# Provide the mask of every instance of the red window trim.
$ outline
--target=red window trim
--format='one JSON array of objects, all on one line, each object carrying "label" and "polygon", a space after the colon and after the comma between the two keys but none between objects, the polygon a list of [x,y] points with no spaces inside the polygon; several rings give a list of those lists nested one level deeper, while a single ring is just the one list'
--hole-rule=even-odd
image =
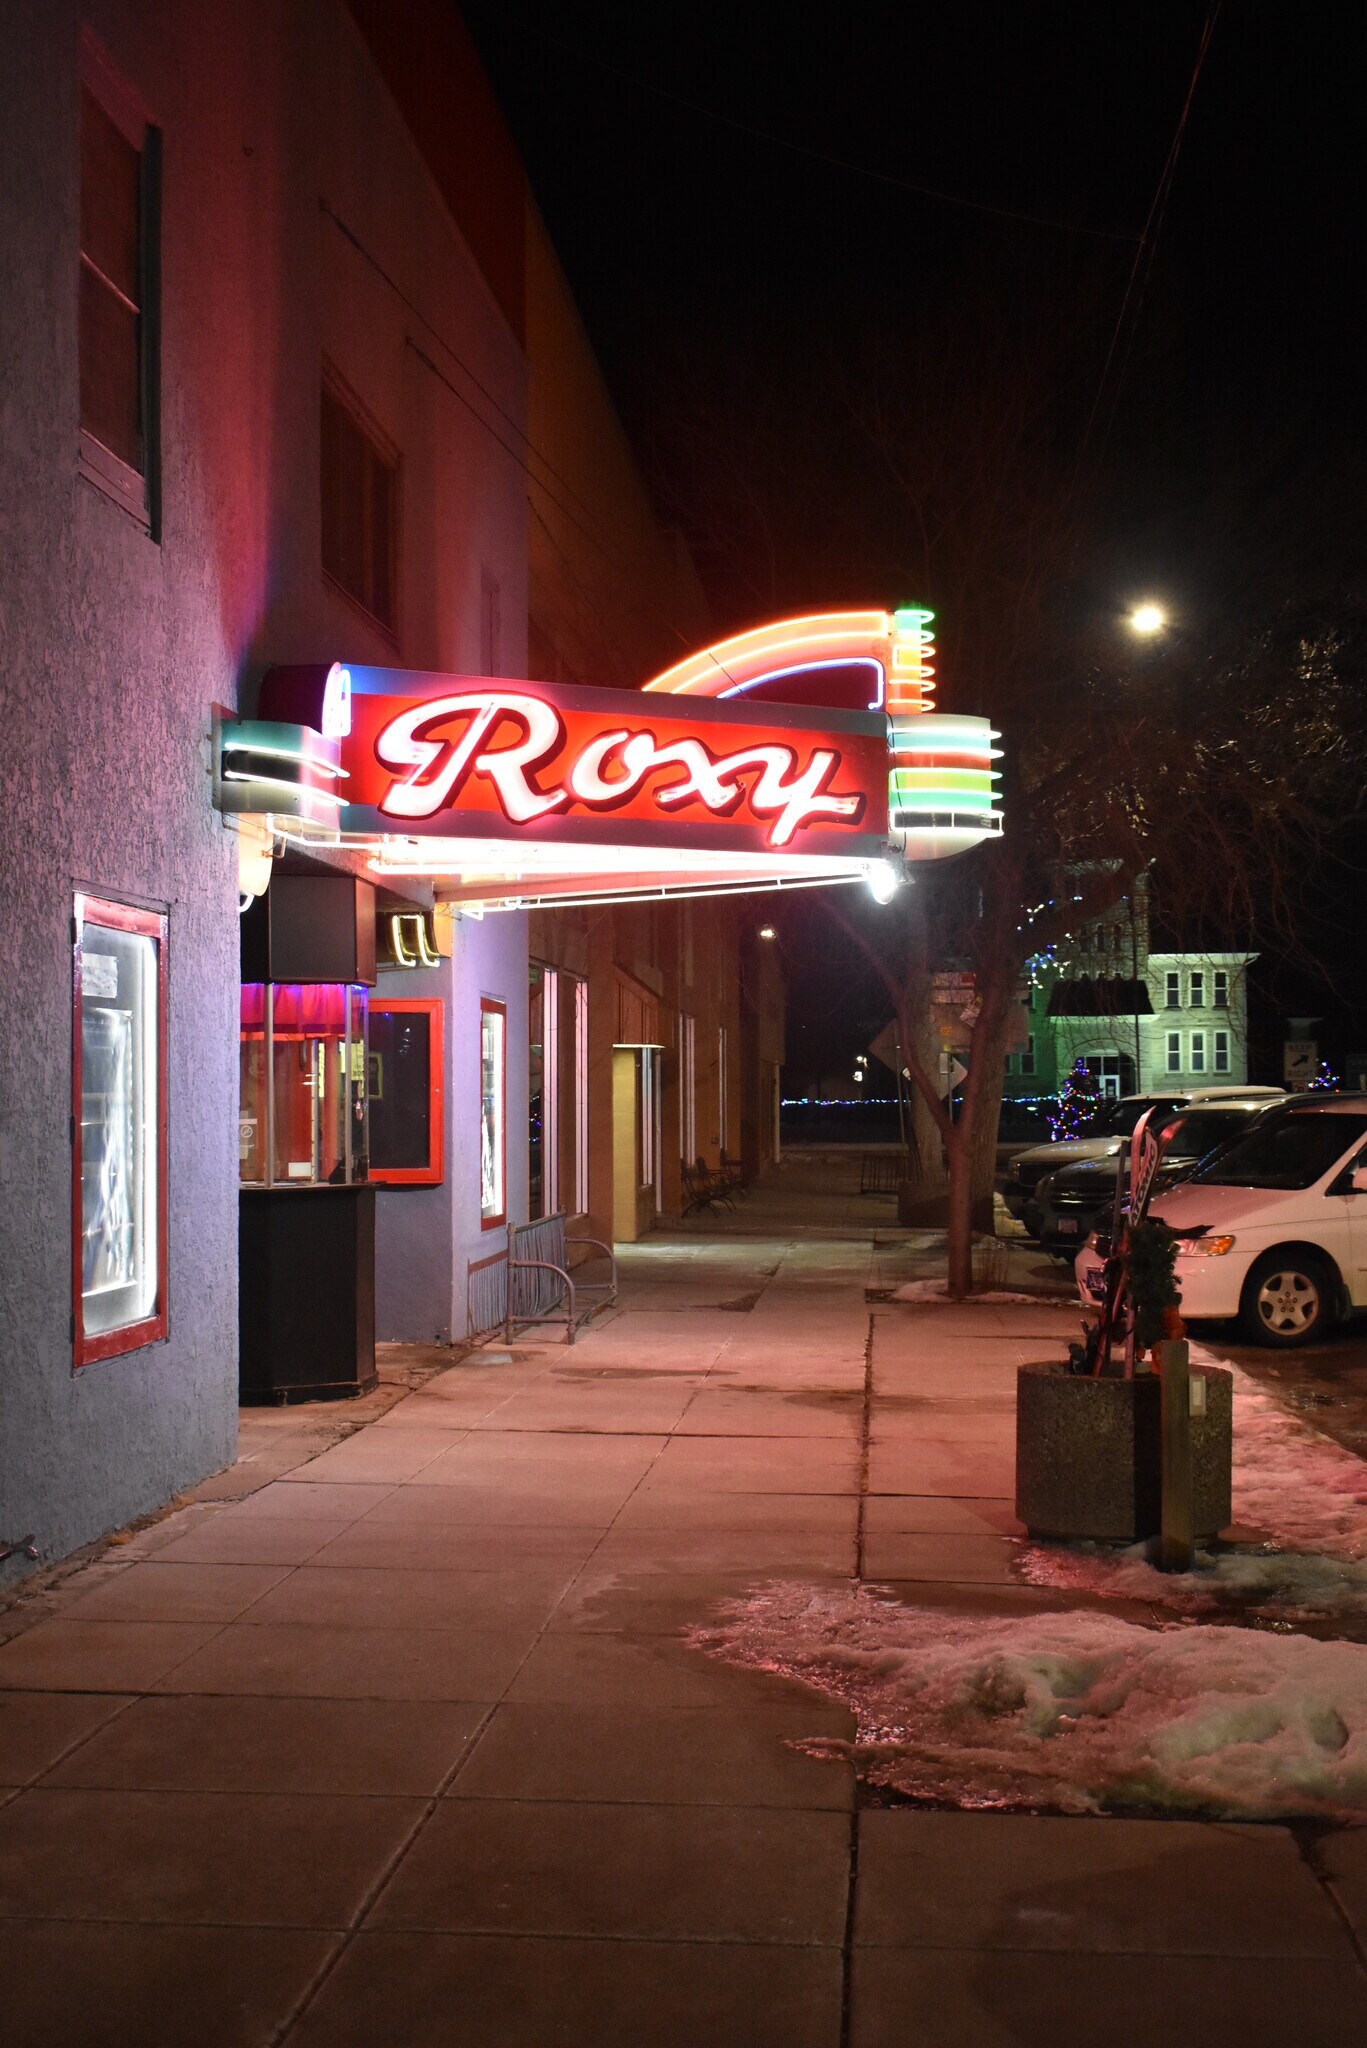
[{"label": "red window trim", "polygon": [[397,999],[371,997],[369,1014],[425,1012],[429,1017],[429,1129],[430,1137],[428,1166],[421,1168],[392,1168],[369,1165],[368,1176],[373,1183],[388,1186],[438,1185],[444,1178],[444,1002],[438,998]]},{"label": "red window trim", "polygon": [[479,1045],[478,1096],[482,1143],[483,1093],[483,1021],[485,1014],[498,1014],[502,1020],[502,1056],[500,1078],[501,1113],[500,1118],[500,1181],[503,1197],[503,1205],[499,1213],[485,1217],[481,1206],[481,1229],[485,1231],[506,1226],[507,1218],[507,1005],[503,1000],[480,997],[480,1040]]},{"label": "red window trim", "polygon": [[[167,1164],[168,916],[77,892],[73,905],[72,1186],[72,1335],[74,1368],[122,1355],[166,1339],[168,1332],[167,1289],[168,1208]],[[153,1313],[137,1322],[112,1331],[86,1337],[83,1320],[82,1259],[82,960],[86,925],[151,937],[158,945],[156,1021],[157,1041],[157,1295]]]}]

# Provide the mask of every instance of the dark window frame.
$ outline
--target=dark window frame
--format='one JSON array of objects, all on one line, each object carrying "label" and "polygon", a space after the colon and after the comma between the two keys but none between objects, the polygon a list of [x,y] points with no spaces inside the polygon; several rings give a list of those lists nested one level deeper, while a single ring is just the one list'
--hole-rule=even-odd
[{"label": "dark window frame", "polygon": [[[395,648],[399,646],[401,611],[399,582],[401,557],[403,464],[400,451],[335,366],[324,358],[319,395],[319,469],[320,559],[325,587],[343,599]],[[325,408],[330,402],[361,441],[368,459],[388,472],[390,510],[386,572],[389,596],[388,614],[376,608],[371,493],[367,483],[363,512],[365,570],[362,589],[353,589],[339,569],[328,562],[329,525],[327,496]]]},{"label": "dark window frame", "polygon": [[[83,184],[85,103],[88,96],[138,155],[137,305],[103,273],[86,250],[86,225],[78,210],[78,292],[87,273],[137,315],[139,466],[132,465],[111,449],[84,422],[78,393],[78,473],[130,516],[158,543],[161,538],[161,269],[162,135],[138,96],[113,67],[106,54],[88,32],[82,35],[78,78],[77,159]],[[80,309],[78,304],[78,373],[82,354]]]}]

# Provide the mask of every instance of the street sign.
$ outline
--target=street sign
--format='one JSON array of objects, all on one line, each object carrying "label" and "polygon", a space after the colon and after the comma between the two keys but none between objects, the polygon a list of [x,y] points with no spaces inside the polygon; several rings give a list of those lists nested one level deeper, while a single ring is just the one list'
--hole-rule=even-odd
[{"label": "street sign", "polygon": [[893,1018],[869,1044],[867,1050],[870,1055],[895,1072],[899,1064],[899,1031],[897,1021]]},{"label": "street sign", "polygon": [[967,1077],[967,1069],[957,1058],[949,1057],[947,1068],[942,1057],[939,1092],[941,1099],[946,1099],[956,1090]]},{"label": "street sign", "polygon": [[1284,1083],[1290,1089],[1308,1089],[1316,1074],[1318,1063],[1318,1046],[1316,1041],[1306,1040],[1289,1040],[1284,1045]]}]

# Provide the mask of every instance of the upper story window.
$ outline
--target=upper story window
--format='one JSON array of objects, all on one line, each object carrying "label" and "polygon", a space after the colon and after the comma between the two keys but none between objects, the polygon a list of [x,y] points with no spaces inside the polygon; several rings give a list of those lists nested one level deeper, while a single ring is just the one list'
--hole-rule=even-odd
[{"label": "upper story window", "polygon": [[160,179],[160,133],[93,45],[83,48],[80,113],[79,392],[81,473],[142,522],[156,538],[159,527],[158,480],[158,303]]},{"label": "upper story window", "polygon": [[321,388],[321,427],[322,562],[325,573],[391,635],[397,632],[396,580],[397,576],[398,455],[337,380],[328,374]]},{"label": "upper story window", "polygon": [[1214,970],[1212,976],[1212,1002],[1214,1007],[1225,1008],[1229,1007],[1229,976],[1227,970]]},{"label": "upper story window", "polygon": [[1169,1009],[1181,1008],[1181,996],[1180,975],[1179,971],[1168,971],[1165,976],[1165,1007]]},{"label": "upper story window", "polygon": [[1203,1007],[1205,1000],[1205,979],[1203,971],[1192,971],[1189,978],[1190,991],[1189,996],[1189,1003],[1191,1007]]}]

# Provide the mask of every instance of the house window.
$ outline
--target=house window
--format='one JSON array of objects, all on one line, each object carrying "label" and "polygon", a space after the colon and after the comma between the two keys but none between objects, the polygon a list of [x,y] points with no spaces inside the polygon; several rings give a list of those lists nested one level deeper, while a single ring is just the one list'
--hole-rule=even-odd
[{"label": "house window", "polygon": [[1214,970],[1212,976],[1213,987],[1212,1000],[1213,1006],[1219,1008],[1229,1008],[1229,976],[1227,970]]},{"label": "house window", "polygon": [[72,1128],[73,1290],[72,1334],[77,1367],[164,1339],[167,1333],[166,916],[77,894],[73,919],[73,1061]]},{"label": "house window", "polygon": [[1176,1009],[1181,1007],[1180,973],[1176,971],[1168,971],[1165,976],[1165,1007],[1169,1009]]},{"label": "house window", "polygon": [[1166,1033],[1166,1071],[1170,1074],[1180,1073],[1182,1069],[1181,1034],[1174,1031]]},{"label": "house window", "polygon": [[1230,1033],[1226,1030],[1216,1030],[1213,1035],[1214,1063],[1214,1070],[1218,1073],[1228,1074],[1231,1070],[1230,1049]]},{"label": "house window", "polygon": [[1036,1070],[1035,1057],[1035,1040],[1033,1034],[1027,1038],[1027,1046],[1020,1056],[1020,1071],[1022,1075],[1034,1075]]},{"label": "house window", "polygon": [[1193,1031],[1190,1035],[1189,1060],[1189,1071],[1194,1074],[1204,1073],[1206,1069],[1206,1033]]},{"label": "house window", "polygon": [[371,999],[369,1006],[368,1085],[369,1146],[369,1179],[387,1185],[431,1185],[440,1183],[444,1175],[443,1006],[439,999]]},{"label": "house window", "polygon": [[502,1002],[480,999],[480,1095],[481,1117],[480,1167],[481,1227],[492,1228],[506,1221],[506,1007]]},{"label": "house window", "polygon": [[81,472],[159,537],[158,468],[158,294],[161,139],[128,91],[89,44],[83,51],[80,115],[79,394]]},{"label": "house window", "polygon": [[696,1018],[686,1013],[679,1016],[679,1074],[680,1160],[691,1165],[697,1156],[696,1097]]},{"label": "house window", "polygon": [[557,969],[532,960],[529,965],[528,1151],[529,1155],[528,1215],[532,1219],[555,1213],[559,1199],[559,975]]},{"label": "house window", "polygon": [[396,631],[398,456],[363,416],[358,405],[332,377],[325,377],[321,397],[321,439],[322,563],[325,574],[389,633]]},{"label": "house window", "polygon": [[1204,1007],[1204,973],[1199,971],[1192,971],[1189,978],[1189,1006],[1194,1007]]}]

